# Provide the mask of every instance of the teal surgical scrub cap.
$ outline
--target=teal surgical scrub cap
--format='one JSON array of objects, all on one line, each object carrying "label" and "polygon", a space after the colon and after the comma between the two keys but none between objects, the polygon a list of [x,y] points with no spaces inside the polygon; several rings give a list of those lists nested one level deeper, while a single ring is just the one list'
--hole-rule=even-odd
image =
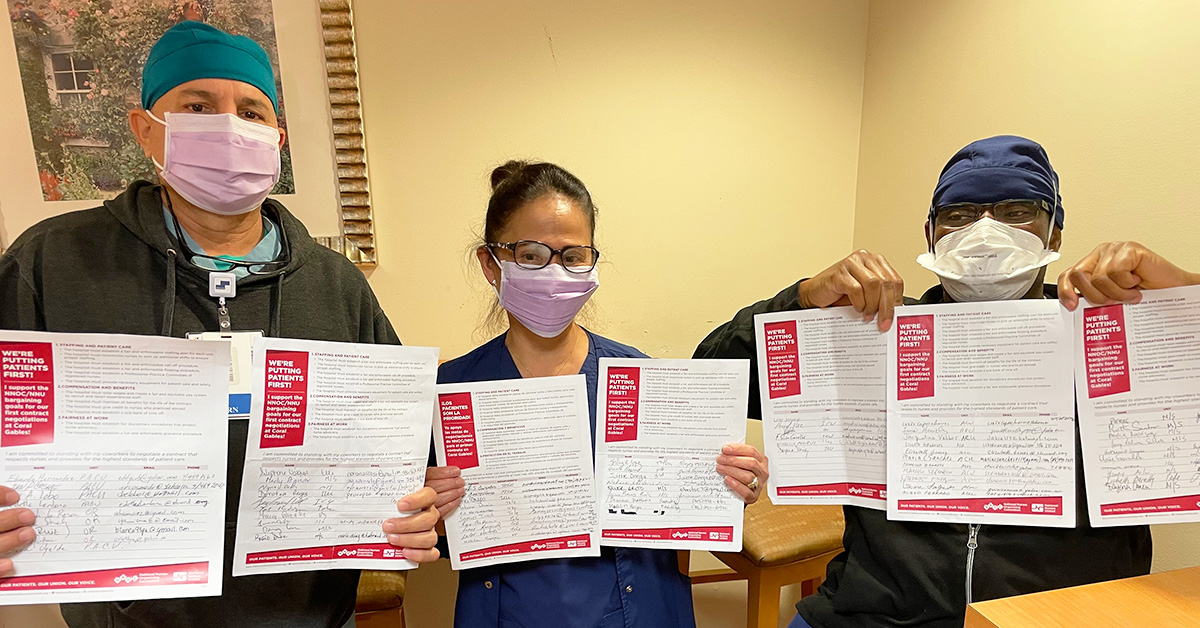
[{"label": "teal surgical scrub cap", "polygon": [[212,78],[236,80],[252,85],[264,93],[278,112],[278,101],[274,74],[268,55],[258,43],[245,36],[234,36],[201,22],[184,21],[169,29],[152,48],[144,67],[141,99],[143,108],[148,110],[164,95],[172,89],[191,80]]}]

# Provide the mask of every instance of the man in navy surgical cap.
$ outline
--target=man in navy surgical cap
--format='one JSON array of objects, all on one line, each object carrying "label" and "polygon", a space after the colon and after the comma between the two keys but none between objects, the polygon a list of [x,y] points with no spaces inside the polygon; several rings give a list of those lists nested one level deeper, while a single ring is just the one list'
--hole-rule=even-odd
[{"label": "man in navy surgical cap", "polygon": [[[752,362],[749,416],[761,419],[753,316],[761,313],[850,305],[884,331],[892,327],[895,305],[997,300],[1057,298],[1071,310],[1078,305],[1079,293],[1096,303],[1134,302],[1142,290],[1200,283],[1200,275],[1183,271],[1138,243],[1105,243],[1061,275],[1058,286],[1043,283],[1046,265],[1058,258],[1065,218],[1058,177],[1041,145],[1022,137],[1000,136],[975,141],[957,152],[942,170],[924,226],[928,248],[917,261],[940,278],[920,299],[903,298],[904,282],[883,256],[859,250],[816,275],[788,287],[774,297],[744,308],[730,321],[716,329],[697,347],[695,358],[747,358]],[[825,582],[815,594],[799,601],[792,628],[962,628],[967,603],[1149,573],[1151,561],[1151,536],[1147,526],[1094,528],[1089,525],[1082,470],[1077,464],[1077,527],[1070,529],[889,521],[884,511],[845,505],[844,551],[829,563]]]}]

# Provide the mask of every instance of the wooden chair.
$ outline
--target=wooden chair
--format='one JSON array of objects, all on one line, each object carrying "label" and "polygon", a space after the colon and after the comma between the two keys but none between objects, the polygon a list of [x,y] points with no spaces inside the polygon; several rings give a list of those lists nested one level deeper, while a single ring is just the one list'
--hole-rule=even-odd
[{"label": "wooden chair", "polygon": [[[743,548],[740,553],[712,552],[728,568],[690,571],[690,557],[687,552],[680,552],[680,570],[690,576],[693,584],[745,579],[748,583],[747,628],[777,628],[779,620],[779,606],[782,587],[800,582],[802,596],[812,595],[823,580],[827,564],[841,551],[844,526],[842,506],[774,506],[764,492],[758,501],[745,509],[743,529]],[[762,450],[761,421],[748,421],[747,442]]]},{"label": "wooden chair", "polygon": [[355,622],[358,628],[406,628],[403,612],[403,599],[406,587],[407,572],[375,571],[363,570],[360,580],[357,595]]},{"label": "wooden chair", "polygon": [[714,556],[729,568],[689,572],[693,584],[745,579],[748,583],[747,628],[777,628],[779,619],[779,606],[782,587],[800,582],[802,596],[812,595],[823,580],[827,564],[840,552],[844,522],[841,506],[774,506],[765,495],[757,503],[747,508],[743,533],[743,549],[741,553],[713,552]]}]

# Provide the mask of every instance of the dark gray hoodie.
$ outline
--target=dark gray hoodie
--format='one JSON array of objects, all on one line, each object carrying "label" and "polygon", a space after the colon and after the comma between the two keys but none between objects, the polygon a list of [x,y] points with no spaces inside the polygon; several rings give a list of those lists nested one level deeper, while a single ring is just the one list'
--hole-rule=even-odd
[{"label": "dark gray hoodie", "polygon": [[[217,304],[208,294],[208,273],[183,260],[165,225],[158,186],[136,181],[124,193],[100,207],[50,218],[25,231],[0,260],[0,329],[179,336],[192,332],[218,330]],[[229,426],[227,507],[223,596],[203,598],[64,605],[63,614],[71,628],[204,628],[252,626],[259,628],[338,628],[348,621],[354,608],[358,571],[340,570],[231,578],[232,551],[247,435],[247,420],[233,420]],[[234,330],[261,330],[271,336],[332,341],[399,344],[398,338],[361,272],[343,257],[316,244],[299,221],[277,202],[267,199],[262,210],[285,231],[291,250],[291,263],[275,274],[242,278],[228,307]]]},{"label": "dark gray hoodie", "polygon": [[[845,527],[842,552],[830,562],[818,592],[796,603],[800,615],[814,628],[962,628],[970,590],[971,600],[976,602],[1147,574],[1151,566],[1152,544],[1149,526],[1090,527],[1082,465],[1076,464],[1077,527],[1064,528],[891,521],[885,511],[844,505]],[[798,282],[771,298],[745,307],[730,321],[715,329],[697,348],[693,358],[751,358],[749,418],[761,419],[754,327],[755,314],[800,310]],[[918,300],[905,298],[905,306],[945,302],[942,286],[933,286]],[[1045,285],[1045,297],[1057,298],[1056,285]],[[1078,437],[1076,459],[1081,460]]]}]

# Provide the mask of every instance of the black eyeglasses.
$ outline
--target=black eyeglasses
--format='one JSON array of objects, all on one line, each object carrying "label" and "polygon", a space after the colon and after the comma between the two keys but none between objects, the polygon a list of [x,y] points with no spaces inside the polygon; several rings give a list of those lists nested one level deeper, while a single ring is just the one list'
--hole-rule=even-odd
[{"label": "black eyeglasses", "polygon": [[[275,225],[280,237],[281,251],[281,257],[268,261],[249,261],[209,255],[195,251],[187,244],[187,239],[182,232],[178,219],[175,214],[168,194],[164,193],[166,206],[172,218],[175,236],[179,246],[183,249],[186,261],[205,270],[224,272],[237,268],[243,269],[250,275],[267,275],[275,273],[285,268],[290,262],[290,248],[286,232],[282,224]],[[205,268],[194,263],[196,258],[208,260],[217,268]]]},{"label": "black eyeglasses", "polygon": [[971,203],[955,203],[935,207],[935,222],[936,226],[955,227],[963,227],[974,223],[990,211],[995,220],[1005,224],[1014,226],[1030,224],[1036,220],[1041,212],[1053,213],[1053,209],[1047,201],[1033,199],[1010,199],[987,204]]},{"label": "black eyeglasses", "polygon": [[541,242],[530,240],[520,240],[512,243],[487,243],[489,249],[503,248],[512,252],[515,262],[519,267],[532,270],[540,269],[549,265],[553,257],[557,254],[560,258],[562,265],[568,272],[577,273],[587,273],[594,269],[598,261],[600,254],[598,250],[591,246],[570,246],[559,249],[555,249]]}]

